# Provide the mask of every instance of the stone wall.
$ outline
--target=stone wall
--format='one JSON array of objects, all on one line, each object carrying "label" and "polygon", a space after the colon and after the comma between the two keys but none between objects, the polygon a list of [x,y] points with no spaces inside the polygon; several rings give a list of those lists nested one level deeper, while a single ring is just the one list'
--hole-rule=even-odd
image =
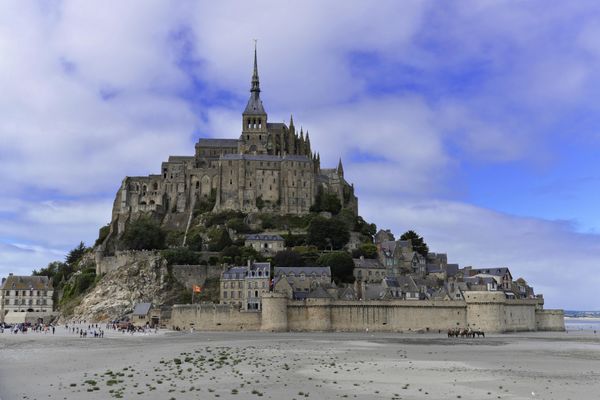
[{"label": "stone wall", "polygon": [[188,329],[192,328],[203,331],[235,331],[244,330],[251,331],[260,330],[261,326],[261,316],[260,312],[250,312],[242,311],[230,305],[204,304],[196,305],[173,305],[170,322],[170,328],[178,327],[181,329]]},{"label": "stone wall", "polygon": [[564,314],[564,310],[541,310],[539,309],[535,311],[536,317],[536,329],[540,331],[565,331]]},{"label": "stone wall", "polygon": [[262,313],[241,312],[230,305],[174,306],[173,311],[172,325],[187,328],[193,323],[195,328],[202,330],[237,330],[241,329],[271,331],[363,331],[367,330],[375,332],[436,332],[458,327],[480,329],[487,333],[496,332],[547,330],[564,330],[564,316],[561,310],[541,310],[539,300],[507,300],[502,293],[486,292],[470,292],[464,301],[409,301],[403,300],[369,301],[353,301],[322,299],[308,299],[301,301],[292,301],[280,293],[269,293],[262,297]]},{"label": "stone wall", "polygon": [[222,271],[222,267],[218,266],[192,265],[172,265],[172,271],[173,275],[176,280],[188,289],[192,290],[192,285],[198,285],[203,286],[207,278],[219,278]]},{"label": "stone wall", "polygon": [[155,251],[147,251],[143,250],[141,251],[128,250],[124,251],[116,251],[114,256],[103,256],[99,250],[95,255],[96,271],[96,275],[104,274],[112,271],[129,264],[137,262],[144,261],[157,256],[159,252]]}]

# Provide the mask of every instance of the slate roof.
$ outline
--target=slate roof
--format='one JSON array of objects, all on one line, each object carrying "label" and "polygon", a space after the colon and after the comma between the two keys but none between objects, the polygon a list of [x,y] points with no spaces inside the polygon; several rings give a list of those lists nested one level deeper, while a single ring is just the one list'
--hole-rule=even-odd
[{"label": "slate roof", "polygon": [[450,277],[455,276],[459,269],[459,265],[457,264],[447,264],[446,269],[447,276]]},{"label": "slate roof", "polygon": [[503,276],[507,273],[511,274],[510,273],[509,268],[505,267],[500,267],[502,268],[483,268],[473,269],[471,270],[473,274],[486,274],[490,275]]},{"label": "slate roof", "polygon": [[427,264],[426,267],[427,273],[437,273],[444,272],[444,270],[440,265],[434,264]]},{"label": "slate roof", "polygon": [[409,276],[402,276],[392,277],[388,276],[384,278],[386,283],[387,287],[399,289],[404,292],[418,292],[419,290],[416,284],[413,279]]},{"label": "slate roof", "polygon": [[148,313],[152,305],[151,303],[137,303],[134,308],[133,315],[139,315],[146,316]]},{"label": "slate roof", "polygon": [[256,115],[262,115],[266,114],[262,101],[257,92],[250,93],[251,94],[246,107],[243,114]]},{"label": "slate roof", "polygon": [[235,147],[237,148],[239,141],[238,139],[230,139],[210,138],[200,138],[195,146],[202,147]]},{"label": "slate roof", "polygon": [[223,272],[223,278],[226,279],[244,279],[247,273],[247,267],[230,267],[229,269]]},{"label": "slate roof", "polygon": [[355,269],[356,268],[378,269],[384,269],[385,267],[381,265],[377,259],[368,259],[354,258],[353,260]]},{"label": "slate roof", "polygon": [[292,273],[297,276],[303,273],[308,276],[314,273],[318,276],[324,275],[331,276],[331,272],[330,267],[275,267],[274,272],[275,277],[278,277],[284,274],[288,276]]},{"label": "slate roof", "polygon": [[331,297],[324,288],[323,288],[319,286],[308,294],[307,298],[331,298]]},{"label": "slate roof", "polygon": [[279,235],[258,234],[249,234],[251,235],[246,235],[246,240],[251,240],[270,241],[284,241],[284,239]]},{"label": "slate roof", "polygon": [[11,290],[52,290],[53,288],[51,282],[47,276],[21,276],[9,275],[0,287],[0,289]]}]

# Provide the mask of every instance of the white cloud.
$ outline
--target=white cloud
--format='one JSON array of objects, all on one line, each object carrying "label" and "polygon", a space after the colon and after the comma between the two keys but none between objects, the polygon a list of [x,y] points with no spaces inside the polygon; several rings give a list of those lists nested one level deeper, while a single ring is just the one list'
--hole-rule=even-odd
[{"label": "white cloud", "polygon": [[[40,266],[83,240],[90,244],[109,217],[113,195],[124,176],[157,173],[161,162],[172,154],[193,154],[194,131],[214,137],[239,137],[240,113],[248,96],[253,38],[259,39],[259,67],[265,105],[272,121],[288,120],[290,111],[310,133],[313,148],[321,152],[323,166],[335,166],[342,155],[347,178],[356,184],[364,214],[384,226],[390,225],[399,232],[412,227],[424,234],[434,249],[450,253],[450,258],[465,264],[507,265],[542,289],[557,306],[564,286],[577,293],[572,305],[592,304],[593,278],[580,282],[573,274],[562,276],[565,265],[578,265],[591,277],[598,252],[595,236],[575,234],[570,224],[509,216],[462,203],[430,199],[461,198],[465,183],[456,181],[463,158],[483,163],[533,162],[552,159],[546,127],[561,117],[562,107],[588,103],[586,95],[596,88],[598,67],[597,21],[582,2],[551,8],[540,2],[515,4],[477,1],[444,4],[422,1],[347,2],[343,1],[288,3],[260,1],[246,4],[226,1],[209,3],[152,1],[92,2],[65,1],[48,3],[1,2],[0,7],[0,175],[4,193],[0,203],[0,273]],[[414,86],[401,81],[397,89],[383,95],[371,89],[371,81],[392,83],[407,70],[414,74]],[[375,60],[369,72],[354,68],[355,54],[366,54]]]}]

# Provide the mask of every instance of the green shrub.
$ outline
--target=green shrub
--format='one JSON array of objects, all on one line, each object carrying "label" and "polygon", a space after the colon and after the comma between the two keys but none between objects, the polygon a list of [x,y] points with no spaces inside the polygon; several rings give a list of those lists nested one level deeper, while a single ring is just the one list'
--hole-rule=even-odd
[{"label": "green shrub", "polygon": [[157,222],[147,217],[141,217],[128,225],[121,239],[121,244],[124,249],[137,250],[145,250],[162,249],[165,247],[166,233]]},{"label": "green shrub", "polygon": [[108,224],[99,229],[99,235],[96,241],[95,242],[94,246],[98,246],[98,245],[102,244],[108,235],[110,231],[110,225]]},{"label": "green shrub", "polygon": [[166,249],[161,251],[162,256],[167,260],[168,265],[195,265],[199,264],[200,260],[200,254],[197,252],[184,247],[174,248]]},{"label": "green shrub", "polygon": [[342,282],[345,283],[350,283],[354,282],[354,278],[353,273],[354,265],[351,254],[345,252],[334,252],[321,255],[317,261],[317,264],[324,266],[330,266],[332,277],[336,283]]},{"label": "green shrub", "polygon": [[307,237],[307,244],[316,246],[320,249],[330,249],[337,250],[342,248],[350,240],[350,233],[348,228],[344,222],[336,219],[328,219],[321,217],[316,217],[311,222],[308,228]]}]

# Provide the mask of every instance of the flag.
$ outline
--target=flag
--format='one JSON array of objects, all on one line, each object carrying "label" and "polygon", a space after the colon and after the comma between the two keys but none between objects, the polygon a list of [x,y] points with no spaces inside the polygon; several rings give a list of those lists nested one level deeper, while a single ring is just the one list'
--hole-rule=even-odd
[{"label": "flag", "polygon": [[202,291],[202,287],[197,285],[193,285],[193,292],[196,293],[200,293]]}]

